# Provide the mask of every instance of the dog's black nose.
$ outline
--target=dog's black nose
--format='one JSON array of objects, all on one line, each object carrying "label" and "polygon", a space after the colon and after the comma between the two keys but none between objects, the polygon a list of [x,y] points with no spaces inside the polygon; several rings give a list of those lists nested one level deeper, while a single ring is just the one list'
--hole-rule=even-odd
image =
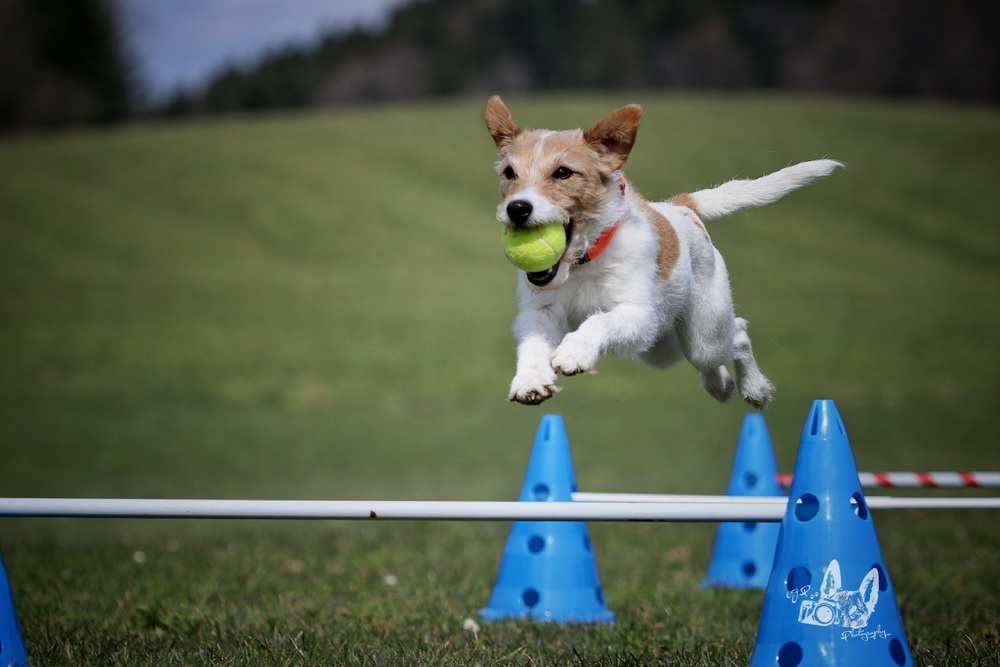
[{"label": "dog's black nose", "polygon": [[506,208],[508,216],[513,224],[519,225],[525,223],[531,215],[533,208],[530,202],[523,200],[514,200],[509,203]]}]

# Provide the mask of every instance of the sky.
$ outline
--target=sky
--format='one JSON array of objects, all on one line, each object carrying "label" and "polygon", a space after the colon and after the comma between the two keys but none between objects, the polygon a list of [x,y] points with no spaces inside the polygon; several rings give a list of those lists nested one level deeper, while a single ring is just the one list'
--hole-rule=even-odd
[{"label": "sky", "polygon": [[383,25],[394,7],[411,0],[120,0],[128,44],[148,99],[153,102],[164,99],[180,87],[191,87],[204,83],[227,65],[253,62],[269,51],[286,45],[312,42],[324,32],[358,26],[376,28]]}]

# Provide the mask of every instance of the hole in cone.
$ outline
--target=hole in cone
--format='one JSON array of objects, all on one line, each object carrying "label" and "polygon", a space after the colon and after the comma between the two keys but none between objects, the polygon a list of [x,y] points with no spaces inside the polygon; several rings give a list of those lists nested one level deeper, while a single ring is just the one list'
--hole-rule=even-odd
[{"label": "hole in cone", "polygon": [[779,649],[777,660],[779,667],[795,667],[801,663],[803,656],[803,651],[800,645],[795,642],[788,642]]},{"label": "hole in cone", "polygon": [[800,566],[796,566],[790,571],[786,581],[786,586],[789,592],[794,591],[801,591],[811,585],[811,573],[807,568]]},{"label": "hole in cone", "polygon": [[798,500],[795,507],[795,516],[802,522],[808,521],[815,517],[819,510],[819,501],[817,497],[812,494],[807,493],[802,495]]},{"label": "hole in cone", "polygon": [[901,641],[897,638],[893,638],[889,644],[889,652],[892,659],[896,664],[902,666],[906,664],[906,652]]},{"label": "hole in cone", "polygon": [[867,506],[863,496],[860,492],[856,492],[851,497],[851,503],[854,514],[863,520],[868,518],[869,515]]}]

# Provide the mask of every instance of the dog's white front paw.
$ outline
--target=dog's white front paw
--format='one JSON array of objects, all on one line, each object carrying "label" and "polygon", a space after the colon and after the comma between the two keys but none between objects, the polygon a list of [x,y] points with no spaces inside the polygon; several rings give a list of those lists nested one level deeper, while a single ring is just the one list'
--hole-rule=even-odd
[{"label": "dog's white front paw", "polygon": [[557,377],[551,368],[535,368],[526,372],[519,372],[512,381],[508,400],[526,405],[538,405],[562,389],[555,384]]},{"label": "dog's white front paw", "polygon": [[599,347],[575,332],[566,336],[554,352],[552,356],[552,366],[555,372],[568,376],[579,374],[585,372],[595,372],[595,367],[600,355]]}]

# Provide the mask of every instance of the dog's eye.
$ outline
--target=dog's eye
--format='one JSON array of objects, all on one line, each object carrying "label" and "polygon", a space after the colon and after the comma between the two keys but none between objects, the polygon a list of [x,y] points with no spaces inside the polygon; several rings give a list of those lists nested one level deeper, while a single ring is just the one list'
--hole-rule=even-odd
[{"label": "dog's eye", "polygon": [[508,166],[503,170],[502,174],[505,178],[509,180],[513,180],[517,178],[516,174],[512,167]]},{"label": "dog's eye", "polygon": [[562,180],[567,179],[572,176],[574,172],[568,168],[564,166],[560,166],[552,173],[552,178]]}]

